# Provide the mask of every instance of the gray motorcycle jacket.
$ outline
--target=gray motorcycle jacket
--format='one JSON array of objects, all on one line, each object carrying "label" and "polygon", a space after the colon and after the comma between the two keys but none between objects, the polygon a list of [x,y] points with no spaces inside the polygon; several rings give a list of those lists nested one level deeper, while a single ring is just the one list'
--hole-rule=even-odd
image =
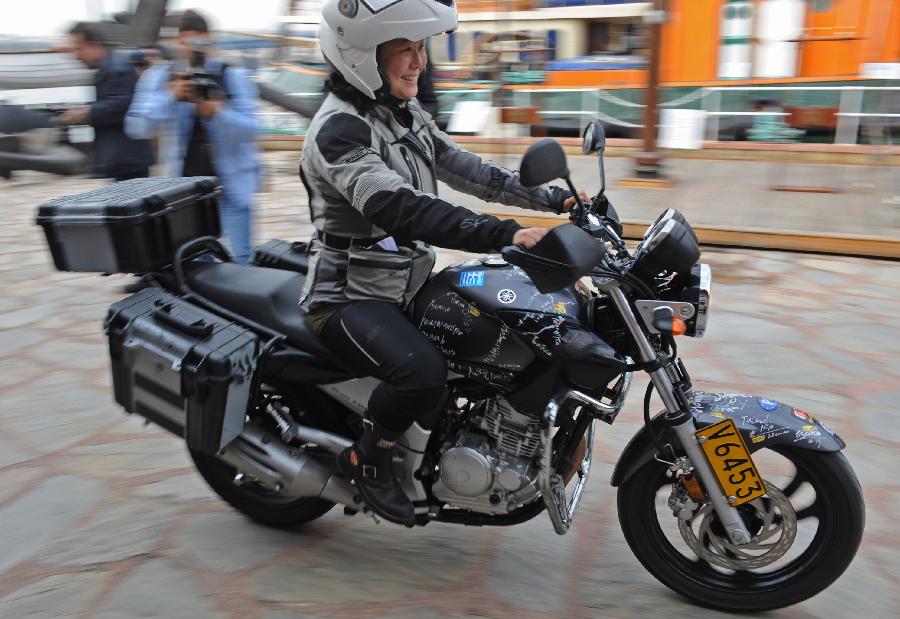
[{"label": "gray motorcycle jacket", "polygon": [[[515,173],[458,147],[413,99],[405,110],[396,112],[380,104],[364,116],[350,103],[330,93],[310,124],[302,150],[300,174],[309,195],[310,212],[317,233],[311,244],[312,255],[300,305],[304,312],[323,306],[370,299],[383,300],[405,306],[427,280],[435,260],[429,244],[485,254],[510,244],[519,226],[516,222],[476,213],[437,198],[437,180],[480,199],[535,210],[559,212],[569,192],[557,187],[526,188]],[[378,242],[390,236],[396,241],[396,246]]]}]

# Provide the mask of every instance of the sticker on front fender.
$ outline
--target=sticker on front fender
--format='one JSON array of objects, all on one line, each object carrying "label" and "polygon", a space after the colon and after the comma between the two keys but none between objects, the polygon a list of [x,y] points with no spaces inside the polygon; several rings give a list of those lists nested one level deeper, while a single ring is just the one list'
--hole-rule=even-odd
[{"label": "sticker on front fender", "polygon": [[840,451],[846,444],[825,424],[808,413],[772,399],[736,394],[695,392],[691,405],[691,413],[699,430],[728,418],[734,421],[751,453],[765,447],[776,445],[790,445],[820,451]]},{"label": "sticker on front fender", "polygon": [[[846,446],[843,440],[824,423],[805,412],[774,400],[737,394],[695,392],[692,398],[690,411],[694,419],[696,429],[702,429],[728,419],[733,420],[751,454],[761,449],[779,446],[789,446],[824,452],[838,452]],[[630,477],[642,466],[653,459],[657,451],[649,431],[644,426],[629,442],[619,459],[613,472],[611,483],[617,487]],[[661,412],[650,422],[658,434],[666,431],[665,412]],[[777,405],[773,409],[769,401]],[[767,400],[760,404],[759,399]]]}]

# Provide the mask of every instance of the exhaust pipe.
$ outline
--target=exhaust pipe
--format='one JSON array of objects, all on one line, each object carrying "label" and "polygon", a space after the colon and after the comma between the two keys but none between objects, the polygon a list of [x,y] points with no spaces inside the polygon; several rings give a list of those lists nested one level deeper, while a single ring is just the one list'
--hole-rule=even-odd
[{"label": "exhaust pipe", "polygon": [[[240,435],[217,456],[243,474],[257,479],[288,496],[299,497],[317,497],[359,510],[363,507],[356,491],[347,481],[299,450],[288,446],[252,422],[248,422]],[[341,437],[329,435],[333,443],[347,441]]]}]

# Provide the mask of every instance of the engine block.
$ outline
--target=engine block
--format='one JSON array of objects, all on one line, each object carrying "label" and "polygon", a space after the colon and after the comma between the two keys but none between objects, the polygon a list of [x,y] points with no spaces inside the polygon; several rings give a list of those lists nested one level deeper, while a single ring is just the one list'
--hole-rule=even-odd
[{"label": "engine block", "polygon": [[517,412],[505,400],[488,400],[477,414],[468,431],[460,430],[453,441],[447,445],[439,463],[439,477],[432,486],[433,494],[453,507],[468,509],[482,513],[497,514],[506,513],[537,498],[538,493],[536,482],[538,471],[537,461],[540,445],[540,428],[537,421]]},{"label": "engine block", "polygon": [[540,446],[540,420],[519,413],[504,399],[486,401],[482,415],[480,427],[487,432],[497,443],[500,451],[511,456],[530,459],[535,456]]}]

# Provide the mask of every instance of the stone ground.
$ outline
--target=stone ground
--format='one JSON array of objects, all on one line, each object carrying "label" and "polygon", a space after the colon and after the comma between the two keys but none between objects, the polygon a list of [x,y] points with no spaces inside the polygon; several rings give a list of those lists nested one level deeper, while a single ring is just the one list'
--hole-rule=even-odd
[{"label": "stone ground", "polygon": [[[40,230],[32,224],[36,206],[45,199],[98,186],[102,181],[25,173],[0,186],[0,200],[7,218],[0,232],[0,555],[0,617],[212,617],[252,619],[370,617],[433,619],[444,617],[726,617],[686,603],[648,575],[628,550],[616,522],[614,489],[607,483],[618,453],[639,425],[642,384],[637,381],[619,422],[599,428],[595,468],[572,532],[556,537],[546,515],[509,529],[483,529],[434,524],[411,531],[334,511],[299,531],[286,532],[257,527],[216,498],[194,471],[179,440],[124,415],[113,402],[101,321],[128,278],[55,272]],[[900,468],[900,368],[897,332],[900,327],[900,265],[889,262],[768,252],[705,251],[714,273],[714,309],[707,338],[682,342],[682,353],[700,389],[754,392],[795,404],[820,416],[850,443],[846,453],[861,479],[867,503],[867,531],[855,563],[830,589],[802,605],[766,615],[779,618],[896,617],[900,608],[900,545],[894,530],[900,515],[900,483],[890,476]],[[288,156],[268,155],[266,164],[275,172],[259,202],[260,238],[307,238],[309,227],[304,195]],[[442,264],[460,258],[447,251]]]}]

